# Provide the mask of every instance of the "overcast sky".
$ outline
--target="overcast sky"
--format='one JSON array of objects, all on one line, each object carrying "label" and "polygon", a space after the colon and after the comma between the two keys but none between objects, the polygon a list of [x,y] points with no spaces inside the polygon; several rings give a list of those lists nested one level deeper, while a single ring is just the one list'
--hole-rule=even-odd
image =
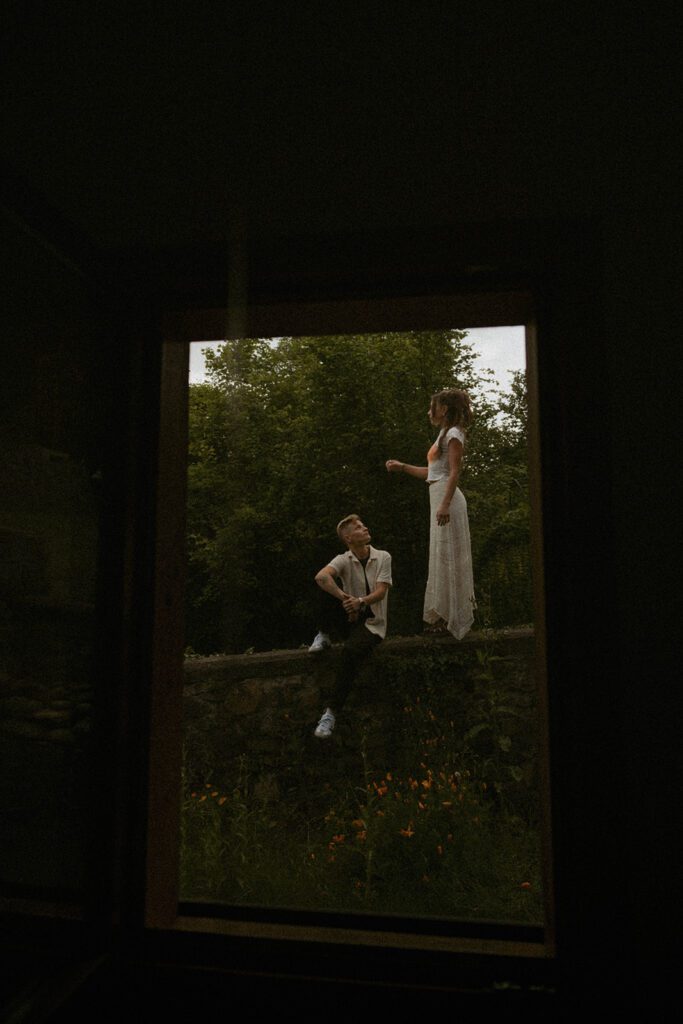
[{"label": "overcast sky", "polygon": [[[471,342],[478,354],[474,365],[480,369],[489,368],[493,370],[498,381],[506,389],[510,382],[509,371],[522,370],[526,367],[524,326],[507,326],[489,328],[474,328],[469,331],[467,340]],[[207,348],[217,349],[223,342],[195,342],[190,346],[190,383],[198,383],[205,380],[205,363],[203,350]]]}]

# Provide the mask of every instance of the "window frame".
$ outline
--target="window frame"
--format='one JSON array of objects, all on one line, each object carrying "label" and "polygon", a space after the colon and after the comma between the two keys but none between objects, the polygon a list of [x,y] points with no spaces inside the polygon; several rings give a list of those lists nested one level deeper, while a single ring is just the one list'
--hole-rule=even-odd
[{"label": "window frame", "polygon": [[[149,707],[149,745],[145,865],[144,927],[151,933],[202,934],[242,941],[314,944],[322,948],[346,946],[426,953],[525,960],[552,960],[556,952],[550,797],[550,767],[546,645],[536,304],[531,289],[516,289],[308,301],[280,301],[242,306],[237,310],[199,307],[165,313],[162,319],[158,453],[155,486],[154,602]],[[185,551],[186,460],[178,455],[187,451],[188,358],[190,342],[236,337],[314,335],[449,328],[460,325],[472,328],[514,324],[525,325],[529,416],[529,452],[533,587],[541,763],[540,767],[545,913],[542,939],[529,941],[524,929],[502,923],[448,921],[446,926],[406,919],[404,923],[385,919],[385,927],[362,927],[363,915],[316,914],[319,923],[311,923],[311,913],[278,914],[276,909],[246,915],[237,908],[207,908],[207,914],[188,913],[179,899],[178,878],[180,839],[180,787],[182,752],[183,618]],[[349,927],[347,917],[357,917],[358,927]]]}]

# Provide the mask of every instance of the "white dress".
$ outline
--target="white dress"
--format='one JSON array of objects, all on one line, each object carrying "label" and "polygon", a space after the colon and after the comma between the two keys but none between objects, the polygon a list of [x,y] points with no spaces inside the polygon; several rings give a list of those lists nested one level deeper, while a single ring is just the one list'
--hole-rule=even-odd
[{"label": "white dress", "polygon": [[450,633],[457,639],[461,639],[470,629],[474,620],[475,603],[470,535],[466,499],[457,487],[451,500],[449,522],[443,526],[436,525],[436,513],[447,487],[449,469],[448,458],[448,442],[453,437],[464,443],[464,434],[458,427],[452,427],[446,433],[442,430],[428,455],[429,467],[428,475],[430,503],[430,539],[428,577],[424,601],[423,620],[431,625],[444,619]]}]

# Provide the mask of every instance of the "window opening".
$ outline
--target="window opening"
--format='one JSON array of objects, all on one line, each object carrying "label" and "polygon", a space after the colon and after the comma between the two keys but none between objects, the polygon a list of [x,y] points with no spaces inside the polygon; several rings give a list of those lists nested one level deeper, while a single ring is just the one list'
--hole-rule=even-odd
[{"label": "window opening", "polygon": [[[543,748],[538,708],[540,570],[532,539],[533,505],[525,327],[509,327],[269,336],[190,344],[184,688],[184,755],[181,806],[180,897],[186,904],[219,903],[240,911],[313,911],[460,922],[488,920],[541,927],[545,918],[542,768]],[[426,417],[431,395],[456,386],[470,394],[475,415],[466,437],[458,487],[467,502],[474,582],[473,622],[458,641],[450,633],[425,635],[422,618],[430,541],[429,487],[411,472],[387,472],[387,459],[422,467],[439,428]],[[350,692],[331,736],[320,739],[313,733],[334,685],[341,645],[316,653],[309,650],[318,626],[314,575],[347,549],[334,533],[337,521],[355,512],[371,530],[371,545],[392,555],[386,638],[355,666]]]}]

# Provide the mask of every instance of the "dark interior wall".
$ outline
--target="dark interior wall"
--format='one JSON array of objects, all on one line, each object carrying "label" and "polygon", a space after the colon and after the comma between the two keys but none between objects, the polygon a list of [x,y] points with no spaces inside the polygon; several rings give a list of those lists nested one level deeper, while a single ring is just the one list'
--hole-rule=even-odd
[{"label": "dark interior wall", "polygon": [[[555,529],[547,550],[557,576],[572,577],[548,607],[558,658],[554,745],[563,818],[559,824],[559,888],[576,962],[593,957],[599,972],[601,948],[619,949],[624,972],[641,967],[665,930],[674,868],[674,814],[668,796],[675,758],[674,572],[675,525],[670,490],[677,387],[674,369],[680,253],[671,130],[670,90],[672,22],[664,8],[645,10],[510,4],[425,10],[418,5],[398,18],[380,4],[344,18],[330,9],[229,12],[223,34],[190,12],[178,22],[98,23],[60,12],[31,25],[18,15],[10,27],[12,49],[4,70],[12,95],[5,134],[11,164],[106,256],[137,249],[158,266],[165,247],[225,248],[241,224],[255,262],[287,278],[292,267],[323,275],[366,264],[377,278],[391,268],[409,279],[415,264],[446,279],[474,261],[528,269],[521,254],[530,249],[537,280],[550,267],[547,308],[538,330],[546,415],[572,443],[545,453],[552,477],[546,497]],[[169,270],[165,286],[171,296],[186,287]]]}]

